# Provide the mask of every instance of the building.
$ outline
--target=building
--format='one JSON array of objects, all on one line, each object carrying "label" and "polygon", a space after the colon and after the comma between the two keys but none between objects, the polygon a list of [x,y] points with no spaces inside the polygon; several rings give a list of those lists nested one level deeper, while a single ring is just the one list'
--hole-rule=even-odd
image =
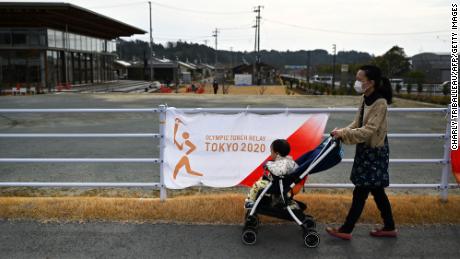
[{"label": "building", "polygon": [[116,72],[116,79],[127,79],[128,77],[128,68],[132,65],[128,62],[123,60],[116,59],[118,60],[114,60],[114,69]]},{"label": "building", "polygon": [[68,3],[20,2],[2,2],[0,6],[0,83],[2,88],[9,88],[19,86],[45,88],[51,90],[61,84],[70,84],[74,85],[96,83],[113,80],[117,77],[114,68],[114,62],[116,55],[116,38],[136,34],[142,34],[147,33],[140,29],[94,12]]},{"label": "building", "polygon": [[[175,77],[177,72],[178,66],[176,62],[163,58],[152,58],[151,60],[137,61],[131,62],[132,65],[128,68],[128,79],[133,80],[139,80],[152,81],[150,77],[151,75],[151,71],[150,66],[153,70],[153,76],[155,80],[164,83],[168,84],[175,82]],[[149,65],[152,64],[152,66]]]},{"label": "building", "polygon": [[191,80],[196,80],[196,72],[197,68],[196,65],[193,64],[188,62],[177,61],[178,66],[179,70],[179,77],[182,83],[189,84],[193,81]]},{"label": "building", "polygon": [[450,53],[419,53],[421,54],[414,55],[411,59],[412,69],[420,71],[425,74],[425,82],[428,83],[438,84],[446,81],[450,81]]},{"label": "building", "polygon": [[207,64],[202,63],[196,65],[196,77],[201,79],[202,80],[210,80],[211,76],[214,74],[215,68],[214,66]]},{"label": "building", "polygon": [[[233,76],[237,74],[249,74],[256,75],[252,77],[253,83],[255,85],[272,85],[277,83],[277,77],[278,73],[276,68],[268,64],[264,63],[259,63],[258,65],[250,64],[246,64],[244,63],[233,68],[232,70]],[[256,71],[260,72],[259,73],[259,79],[257,79],[257,74]]]}]

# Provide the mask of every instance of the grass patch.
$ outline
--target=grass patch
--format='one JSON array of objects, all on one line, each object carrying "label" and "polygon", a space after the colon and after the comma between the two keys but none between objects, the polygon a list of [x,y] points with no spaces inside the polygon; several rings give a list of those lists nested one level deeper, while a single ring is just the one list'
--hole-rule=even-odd
[{"label": "grass patch", "polygon": [[[245,194],[229,193],[213,194],[194,195],[170,198],[166,202],[162,202],[157,198],[118,198],[96,197],[0,197],[0,218],[10,220],[20,219],[48,222],[53,221],[60,222],[77,221],[75,222],[94,221],[164,222],[179,223],[237,224],[241,224],[244,216],[243,203]],[[407,195],[395,195],[389,197],[392,204],[395,220],[399,225],[426,224],[460,224],[460,196],[454,195],[449,196],[448,202],[441,202],[437,196],[425,195],[421,196]],[[342,223],[351,204],[351,196],[347,194],[301,194],[295,197],[308,204],[307,212],[312,215],[321,223]],[[379,212],[371,198],[369,198],[360,220],[361,223],[377,224],[381,222]],[[269,223],[277,223],[282,221],[271,218],[261,218],[262,222]]]},{"label": "grass patch", "polygon": [[450,104],[451,98],[450,100],[451,97],[446,95],[442,96],[423,95],[419,94],[397,94],[394,96],[401,98],[407,99],[424,102],[442,105],[446,105]]}]

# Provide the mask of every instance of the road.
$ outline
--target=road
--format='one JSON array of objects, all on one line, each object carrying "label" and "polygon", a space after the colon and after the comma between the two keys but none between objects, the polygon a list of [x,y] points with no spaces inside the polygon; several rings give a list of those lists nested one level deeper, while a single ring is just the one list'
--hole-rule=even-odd
[{"label": "road", "polygon": [[240,242],[241,226],[231,225],[189,225],[155,224],[105,223],[54,223],[42,224],[34,222],[14,221],[0,221],[0,258],[169,258],[333,258],[460,258],[460,226],[440,226],[406,227],[400,228],[400,236],[395,239],[382,239],[370,237],[368,233],[372,226],[358,224],[351,241],[339,240],[329,236],[324,231],[324,226],[319,226],[322,244],[317,248],[311,249],[304,247],[299,229],[293,225],[262,225],[258,237],[258,243],[254,246],[245,246]]}]

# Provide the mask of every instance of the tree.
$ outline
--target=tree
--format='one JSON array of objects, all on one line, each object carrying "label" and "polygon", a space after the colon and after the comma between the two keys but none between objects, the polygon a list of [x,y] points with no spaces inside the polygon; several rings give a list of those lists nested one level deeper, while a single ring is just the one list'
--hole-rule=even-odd
[{"label": "tree", "polygon": [[417,83],[417,90],[418,94],[421,94],[423,90],[423,85],[421,83]]},{"label": "tree", "polygon": [[406,73],[406,77],[408,78],[409,82],[417,84],[423,84],[425,81],[425,73],[421,72],[423,71],[415,70],[409,71],[411,72]]},{"label": "tree", "polygon": [[442,90],[444,95],[447,96],[449,94],[450,84],[451,84],[449,81],[448,83],[444,83],[442,86]]},{"label": "tree", "polygon": [[372,61],[373,64],[379,67],[382,71],[383,75],[390,78],[399,77],[403,76],[405,73],[409,72],[410,68],[409,58],[406,55],[403,48],[394,45],[391,49],[381,56],[375,57]]},{"label": "tree", "polygon": [[416,70],[414,70],[407,73],[406,76],[410,83],[418,85],[417,86],[417,92],[420,94],[423,90],[423,84],[425,80],[425,75],[422,71]]},{"label": "tree", "polygon": [[400,83],[399,82],[396,86],[396,92],[399,94],[401,90],[402,87]]},{"label": "tree", "polygon": [[[317,65],[328,64],[324,69],[332,71],[331,62],[332,64],[332,55],[325,50],[318,49],[308,51],[304,50],[292,51],[261,50],[261,54],[262,62],[268,64],[272,65],[280,69],[284,68],[284,65],[305,65],[307,62],[308,53],[310,53],[311,74],[317,73],[314,70]],[[153,44],[153,50],[156,57],[160,58],[164,57],[175,61],[177,56],[182,62],[187,60],[191,61],[200,60],[204,63],[213,64],[214,60],[215,50],[211,47],[204,45],[180,40],[176,42],[168,42],[164,44]],[[117,45],[118,55],[121,59],[130,61],[135,59],[139,60],[143,60],[143,53],[149,53],[149,43],[140,40],[128,41],[120,39]],[[238,51],[218,50],[219,63],[228,64],[234,63],[234,65],[241,64],[244,60],[253,62],[255,58],[255,53],[246,51]],[[337,64],[366,64],[370,62],[373,57],[369,54],[364,52],[350,51],[337,53]]]}]

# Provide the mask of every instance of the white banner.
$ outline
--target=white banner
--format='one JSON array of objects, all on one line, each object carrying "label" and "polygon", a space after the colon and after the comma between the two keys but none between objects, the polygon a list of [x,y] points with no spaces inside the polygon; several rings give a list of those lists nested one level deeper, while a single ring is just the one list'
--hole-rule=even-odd
[{"label": "white banner", "polygon": [[268,158],[270,154],[270,145],[274,139],[287,139],[291,145],[291,155],[295,158],[317,146],[321,141],[328,116],[324,114],[307,115],[303,114],[289,114],[285,113],[272,115],[260,115],[248,113],[242,113],[229,115],[204,113],[190,114],[184,114],[174,108],[168,108],[166,113],[165,134],[164,164],[165,184],[167,188],[179,189],[200,184],[215,187],[227,187],[239,185],[249,186],[262,175],[262,165]]},{"label": "white banner", "polygon": [[234,78],[235,86],[248,86],[252,85],[252,75],[248,74],[235,74]]}]

